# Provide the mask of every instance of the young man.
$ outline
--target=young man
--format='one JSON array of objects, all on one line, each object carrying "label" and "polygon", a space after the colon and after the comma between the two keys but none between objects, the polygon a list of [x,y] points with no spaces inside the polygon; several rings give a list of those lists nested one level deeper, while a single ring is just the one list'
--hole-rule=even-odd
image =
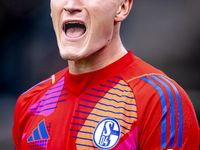
[{"label": "young man", "polygon": [[199,127],[193,107],[188,97],[184,91],[177,83],[166,76],[162,71],[158,70],[144,62],[125,49],[122,44],[119,34],[120,24],[129,14],[132,4],[132,0],[51,0],[51,14],[59,48],[62,58],[68,60],[69,67],[59,72],[28,90],[19,97],[15,110],[13,130],[13,137],[15,146],[17,150],[38,150],[42,149],[55,150],[86,150],[102,149],[125,150],[158,150],[162,149],[173,150],[197,150],[199,145]]}]

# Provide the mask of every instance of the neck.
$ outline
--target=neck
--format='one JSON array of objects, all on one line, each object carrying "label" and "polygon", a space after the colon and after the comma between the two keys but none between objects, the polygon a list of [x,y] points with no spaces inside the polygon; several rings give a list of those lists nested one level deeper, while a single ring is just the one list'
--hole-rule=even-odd
[{"label": "neck", "polygon": [[120,38],[119,35],[113,39],[104,47],[86,58],[76,61],[74,61],[68,60],[69,68],[69,72],[72,74],[80,74],[95,71],[103,68],[107,66],[124,56],[127,52],[125,48],[124,48]]}]

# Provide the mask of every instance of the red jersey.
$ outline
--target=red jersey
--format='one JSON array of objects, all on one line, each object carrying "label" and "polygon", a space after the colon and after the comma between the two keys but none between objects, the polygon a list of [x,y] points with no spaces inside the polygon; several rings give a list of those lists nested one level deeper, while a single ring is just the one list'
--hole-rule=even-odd
[{"label": "red jersey", "polygon": [[93,72],[77,75],[73,75],[69,73],[67,68],[59,72],[28,90],[19,97],[15,109],[13,131],[13,137],[16,150],[88,150],[101,149],[124,150],[158,150],[162,149],[171,150],[197,150],[199,146],[199,127],[193,107],[187,95],[181,87],[174,81],[169,78],[161,71],[149,65],[129,52],[119,60],[104,68]]}]

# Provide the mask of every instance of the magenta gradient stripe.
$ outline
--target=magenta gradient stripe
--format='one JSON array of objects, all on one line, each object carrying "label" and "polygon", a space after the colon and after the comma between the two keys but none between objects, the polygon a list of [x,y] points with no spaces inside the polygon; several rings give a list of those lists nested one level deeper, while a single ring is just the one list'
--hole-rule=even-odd
[{"label": "magenta gradient stripe", "polygon": [[29,112],[30,115],[39,115],[46,116],[46,117],[53,113],[56,107],[58,102],[62,102],[67,100],[63,98],[63,100],[59,100],[60,97],[67,95],[67,93],[61,95],[61,93],[63,90],[64,80],[64,76],[60,81],[55,84],[52,88],[48,90],[44,96],[37,102],[30,107]]}]

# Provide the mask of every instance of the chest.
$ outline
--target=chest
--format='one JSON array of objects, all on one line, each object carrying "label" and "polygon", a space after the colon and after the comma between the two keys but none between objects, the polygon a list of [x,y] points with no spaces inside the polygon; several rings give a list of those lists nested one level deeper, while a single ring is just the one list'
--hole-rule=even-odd
[{"label": "chest", "polygon": [[103,83],[95,87],[88,89],[82,94],[78,96],[73,95],[64,85],[63,82],[59,82],[53,87],[42,97],[35,103],[31,105],[27,115],[27,122],[23,133],[21,145],[25,149],[35,150],[46,149],[57,149],[61,150],[72,149],[110,149],[114,147],[116,149],[122,149],[126,146],[132,148],[130,149],[137,148],[137,109],[133,93],[127,84],[122,80],[116,82],[115,80]]}]

